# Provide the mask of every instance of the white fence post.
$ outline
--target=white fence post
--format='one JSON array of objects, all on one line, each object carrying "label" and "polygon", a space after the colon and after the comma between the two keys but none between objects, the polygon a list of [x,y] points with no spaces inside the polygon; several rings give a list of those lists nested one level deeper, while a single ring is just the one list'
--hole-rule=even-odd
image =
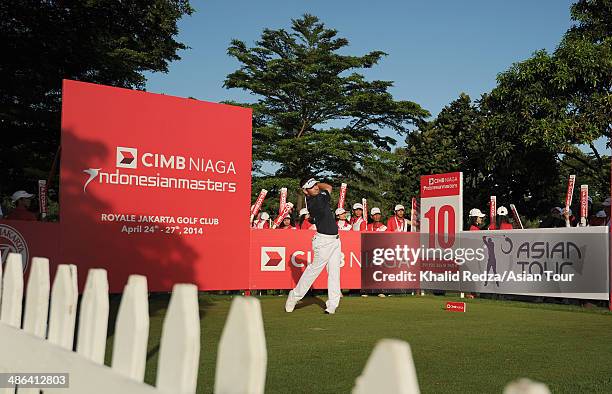
[{"label": "white fence post", "polygon": [[233,301],[222,333],[218,348],[214,392],[218,394],[227,393],[244,393],[255,394],[264,393],[267,365],[267,355],[265,335],[259,300],[253,297],[236,297]]},{"label": "white fence post", "polygon": [[0,321],[4,323],[17,328],[21,328],[23,292],[23,258],[21,254],[15,253],[10,253],[7,258],[5,270],[2,282],[3,283],[2,294],[2,303],[0,313]]},{"label": "white fence post", "polygon": [[124,290],[116,319],[111,366],[114,370],[132,379],[142,382],[144,377],[146,364],[147,346],[149,334],[149,316],[147,282],[146,277],[139,275],[131,275]]},{"label": "white fence post", "polygon": [[67,349],[72,350],[73,344],[75,326],[78,295],[75,285],[77,273],[76,266],[63,264],[58,266],[52,287],[49,317],[48,341]]},{"label": "white fence post", "polygon": [[510,383],[504,388],[503,394],[550,394],[550,390],[548,388],[545,384],[539,382],[535,382],[529,379],[525,378],[521,378]]},{"label": "white fence post", "polygon": [[191,284],[178,284],[174,285],[167,312],[164,320],[159,354],[156,385],[158,389],[170,392],[186,394],[195,393],[197,382],[200,345],[200,326],[197,287]]},{"label": "white fence post", "polygon": [[378,342],[368,360],[362,374],[357,379],[352,394],[380,393],[399,394],[417,394],[420,392],[417,379],[416,372],[409,344],[401,340],[389,339],[383,339]]},{"label": "white fence post", "polygon": [[45,338],[46,334],[49,304],[50,280],[49,273],[49,260],[46,258],[33,257],[26,292],[23,328],[25,331],[41,338]]},{"label": "white fence post", "polygon": [[76,352],[97,363],[103,364],[104,360],[106,345],[106,337],[108,325],[109,305],[109,300],[107,274],[106,270],[102,269],[90,269],[87,276],[86,285],[82,297],[80,309]]}]

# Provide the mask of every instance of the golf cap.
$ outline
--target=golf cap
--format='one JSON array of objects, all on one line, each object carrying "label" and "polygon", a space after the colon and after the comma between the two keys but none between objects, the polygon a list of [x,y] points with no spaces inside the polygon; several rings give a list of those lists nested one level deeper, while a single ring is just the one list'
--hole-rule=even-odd
[{"label": "golf cap", "polygon": [[18,200],[22,198],[29,198],[33,197],[33,194],[27,193],[27,192],[23,190],[19,190],[14,193],[13,194],[11,197],[12,201],[15,202]]},{"label": "golf cap", "polygon": [[481,212],[480,209],[476,208],[474,208],[470,210],[469,215],[471,217],[485,217],[486,215]]},{"label": "golf cap", "polygon": [[291,209],[293,209],[294,208],[294,204],[290,202],[286,202],[286,206],[287,206]]},{"label": "golf cap", "polygon": [[405,207],[403,205],[399,204],[397,204],[394,209],[394,211],[405,210]]},{"label": "golf cap", "polygon": [[268,220],[270,217],[268,213],[266,212],[262,212],[264,213],[261,213],[260,219],[264,220]]},{"label": "golf cap", "polygon": [[307,208],[302,208],[299,212],[299,214],[300,216],[309,214],[309,212]]},{"label": "golf cap", "polygon": [[508,215],[508,211],[506,207],[502,206],[500,206],[497,210],[497,215],[501,216]]},{"label": "golf cap", "polygon": [[346,210],[343,208],[337,208],[335,211],[335,215],[340,215],[346,213]]},{"label": "golf cap", "polygon": [[353,203],[352,209],[354,210],[358,209],[362,209],[363,211],[363,205],[360,203],[355,203],[354,205]]},{"label": "golf cap", "polygon": [[598,218],[606,218],[607,216],[605,212],[606,211],[601,210],[599,211],[594,215]]},{"label": "golf cap", "polygon": [[607,197],[602,204],[604,206],[608,206],[612,205],[611,202],[611,197]]},{"label": "golf cap", "polygon": [[318,183],[314,178],[311,178],[305,182],[302,186],[302,189],[309,189],[313,187]]},{"label": "golf cap", "polygon": [[371,215],[380,214],[381,214],[381,212],[379,208],[377,207],[375,207],[371,209]]},{"label": "golf cap", "polygon": [[556,214],[561,214],[563,213],[563,209],[560,207],[555,207],[551,209],[551,213]]}]

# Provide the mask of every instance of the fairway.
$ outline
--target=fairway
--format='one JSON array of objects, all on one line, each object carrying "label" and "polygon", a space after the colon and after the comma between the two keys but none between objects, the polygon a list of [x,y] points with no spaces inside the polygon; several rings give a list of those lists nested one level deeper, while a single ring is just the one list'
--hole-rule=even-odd
[{"label": "fairway", "polygon": [[[442,308],[445,301],[453,297],[416,296],[370,297],[344,297],[336,315],[324,315],[317,299],[306,299],[304,306],[290,314],[283,312],[285,297],[265,296],[261,299],[268,351],[267,393],[349,393],[377,340],[384,338],[397,338],[407,341],[411,346],[422,393],[458,392],[463,393],[500,393],[507,382],[519,377],[526,377],[547,383],[553,393],[612,392],[612,314],[604,310],[588,310],[572,306],[550,305],[476,299],[468,300],[467,313],[446,312]],[[232,297],[201,295],[200,299],[201,331],[202,342],[198,393],[212,393],[217,346]],[[146,382],[154,383],[160,336],[168,295],[155,295],[150,299],[151,322]],[[118,303],[114,299],[111,306],[111,328]],[[110,360],[110,349],[105,359]],[[113,333],[109,331],[109,343]]]}]

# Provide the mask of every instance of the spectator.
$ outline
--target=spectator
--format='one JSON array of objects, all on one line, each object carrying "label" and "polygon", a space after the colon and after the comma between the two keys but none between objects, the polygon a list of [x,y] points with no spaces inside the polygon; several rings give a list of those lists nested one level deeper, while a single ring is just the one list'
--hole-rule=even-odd
[{"label": "spectator", "polygon": [[576,218],[572,213],[572,212],[571,208],[563,208],[562,210],[562,214],[563,222],[565,227],[570,227],[577,226],[577,222]]},{"label": "spectator", "polygon": [[288,215],[288,217],[291,217],[293,213],[294,208],[294,204],[290,202],[286,202],[286,204],[289,208]]},{"label": "spectator", "polygon": [[563,209],[559,207],[555,207],[551,209],[549,214],[542,222],[540,226],[542,228],[548,228],[565,227],[565,222],[562,217]]},{"label": "spectator", "polygon": [[365,231],[367,224],[366,220],[364,220],[363,215],[363,205],[360,203],[355,203],[352,208],[353,210],[353,215],[351,218],[350,224],[351,224],[353,231]]},{"label": "spectator", "polygon": [[291,217],[287,216],[283,219],[283,220],[278,228],[281,229],[290,229],[294,230],[296,229],[293,225]]},{"label": "spectator", "polygon": [[28,210],[31,204],[31,199],[34,195],[26,192],[26,191],[21,190],[14,193],[11,198],[16,207],[6,216],[6,219],[16,220],[31,221],[37,221],[37,216],[32,212]]},{"label": "spectator", "polygon": [[405,232],[409,231],[409,219],[404,218],[405,212],[405,208],[402,204],[397,204],[394,209],[394,216],[390,217],[387,222],[387,231],[398,232]]},{"label": "spectator", "polygon": [[489,226],[489,230],[493,230],[500,229],[502,230],[513,229],[513,225],[509,221],[507,208],[503,206],[499,206],[496,212],[496,219],[497,223],[491,223]]},{"label": "spectator", "polygon": [[371,215],[373,220],[374,221],[366,226],[367,231],[386,231],[388,227],[384,225],[381,220],[382,218],[381,212],[379,208],[374,206],[371,210]]},{"label": "spectator", "polygon": [[268,213],[267,212],[263,212],[263,213],[258,214],[258,218],[255,222],[254,228],[261,229],[266,229],[270,228],[270,224],[269,221],[270,217]]},{"label": "spectator", "polygon": [[591,219],[589,225],[592,226],[605,226],[607,217],[606,212],[603,210],[599,210]]},{"label": "spectator", "polygon": [[316,225],[310,221],[310,216],[307,208],[302,208],[299,213],[298,229],[305,230],[316,230]]},{"label": "spectator", "polygon": [[482,227],[484,223],[483,224],[483,219],[486,215],[481,212],[479,208],[474,208],[470,210],[469,215],[469,231],[477,231],[481,230]]},{"label": "spectator", "polygon": [[612,197],[607,197],[602,204],[603,205],[603,209],[606,214],[606,220],[605,225],[607,225],[609,226],[611,222],[611,211],[610,207],[612,203],[611,198]]},{"label": "spectator", "polygon": [[351,224],[346,220],[346,218],[347,214],[344,208],[337,208],[335,211],[337,225],[339,230],[344,231],[350,231],[352,228]]}]

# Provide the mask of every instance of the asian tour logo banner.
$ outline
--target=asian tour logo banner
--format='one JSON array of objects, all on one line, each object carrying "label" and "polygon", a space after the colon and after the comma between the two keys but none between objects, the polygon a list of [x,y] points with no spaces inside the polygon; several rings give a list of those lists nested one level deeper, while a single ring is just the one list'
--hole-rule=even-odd
[{"label": "asian tour logo banner", "polygon": [[194,282],[202,289],[239,289],[248,286],[248,271],[241,268],[240,262],[248,259],[249,243],[248,210],[250,203],[251,162],[251,109],[64,80],[62,119],[61,203],[62,251],[65,260],[89,267],[108,267],[112,291],[118,291],[130,273],[146,274],[151,290],[168,290],[176,282]]},{"label": "asian tour logo banner", "polygon": [[417,234],[400,234],[392,238],[366,234],[362,235],[362,289],[428,289],[507,294],[520,294],[575,298],[608,299],[609,275],[607,227],[589,227],[585,228],[540,229],[529,230],[460,232],[452,248],[429,247],[422,243]]}]

